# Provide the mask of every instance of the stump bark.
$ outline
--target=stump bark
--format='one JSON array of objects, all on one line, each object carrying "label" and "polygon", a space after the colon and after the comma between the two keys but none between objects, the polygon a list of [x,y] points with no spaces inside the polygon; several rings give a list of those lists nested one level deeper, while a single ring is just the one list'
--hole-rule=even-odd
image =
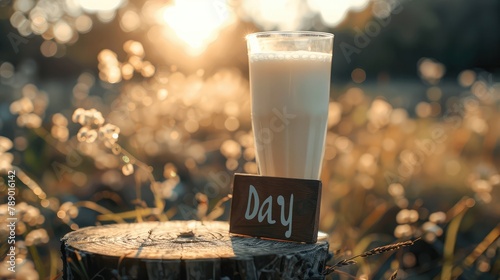
[{"label": "stump bark", "polygon": [[64,279],[267,279],[323,279],[322,272],[328,257],[328,244],[326,234],[320,233],[316,244],[304,244],[230,235],[228,231],[229,225],[225,222],[170,221],[168,222],[151,222],[109,225],[83,228],[65,235],[61,240]]}]

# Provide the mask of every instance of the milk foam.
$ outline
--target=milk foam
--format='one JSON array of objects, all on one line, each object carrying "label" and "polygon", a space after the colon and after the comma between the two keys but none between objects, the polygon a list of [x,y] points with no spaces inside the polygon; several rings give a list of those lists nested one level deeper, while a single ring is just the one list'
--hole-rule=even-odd
[{"label": "milk foam", "polygon": [[270,52],[251,54],[249,58],[250,62],[262,61],[269,60],[309,60],[326,61],[331,62],[332,58],[331,54],[317,52],[299,51],[283,51],[279,52],[278,51],[274,52]]}]

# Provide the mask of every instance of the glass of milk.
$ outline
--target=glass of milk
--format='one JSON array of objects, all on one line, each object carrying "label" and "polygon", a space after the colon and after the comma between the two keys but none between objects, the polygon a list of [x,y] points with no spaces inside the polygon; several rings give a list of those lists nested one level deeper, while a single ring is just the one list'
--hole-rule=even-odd
[{"label": "glass of milk", "polygon": [[257,161],[261,175],[291,178],[319,179],[324,152],[327,125],[332,55],[333,41],[333,34],[317,32],[296,31],[298,32],[262,32],[250,34],[246,37],[249,57],[252,121]]}]

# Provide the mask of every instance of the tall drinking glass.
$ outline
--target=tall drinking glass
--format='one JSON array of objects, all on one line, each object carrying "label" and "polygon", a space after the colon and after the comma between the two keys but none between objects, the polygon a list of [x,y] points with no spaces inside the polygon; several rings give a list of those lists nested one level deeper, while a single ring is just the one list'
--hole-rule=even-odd
[{"label": "tall drinking glass", "polygon": [[297,31],[299,32],[262,32],[250,34],[246,37],[249,57],[252,121],[257,161],[261,175],[292,178],[319,179],[323,157],[327,125],[331,68],[333,41],[333,34],[318,32]]}]

